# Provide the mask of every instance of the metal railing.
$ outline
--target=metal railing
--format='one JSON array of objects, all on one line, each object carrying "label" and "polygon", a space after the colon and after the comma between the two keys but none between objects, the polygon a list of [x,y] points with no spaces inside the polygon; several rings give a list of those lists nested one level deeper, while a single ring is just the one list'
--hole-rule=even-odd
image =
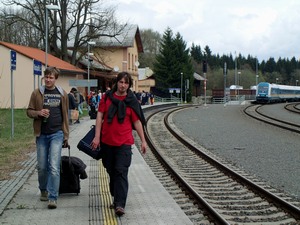
[{"label": "metal railing", "polygon": [[244,102],[245,101],[251,100],[255,100],[255,94],[254,96],[252,95],[236,95],[232,96],[226,96],[226,98],[222,97],[223,98],[213,98],[212,103],[213,104],[240,104]]},{"label": "metal railing", "polygon": [[180,98],[173,96],[172,96],[169,98],[163,98],[158,96],[154,96],[155,102],[174,102],[179,103],[181,102]]},{"label": "metal railing", "polygon": [[[234,95],[230,96],[226,96],[226,98],[223,97],[219,98],[212,98],[211,96],[207,96],[206,101],[207,104],[226,104],[224,103],[231,104],[240,104],[245,101],[250,100],[255,100],[255,95]],[[155,102],[172,102],[181,103],[181,99],[175,96],[171,96],[170,98],[163,98],[158,96],[154,96]],[[204,103],[204,98],[201,96],[199,101],[198,102],[202,104]]]}]

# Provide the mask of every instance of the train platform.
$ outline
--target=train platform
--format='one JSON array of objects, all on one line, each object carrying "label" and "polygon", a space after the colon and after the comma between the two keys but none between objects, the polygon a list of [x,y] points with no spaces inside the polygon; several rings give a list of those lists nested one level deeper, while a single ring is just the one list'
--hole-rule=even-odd
[{"label": "train platform", "polygon": [[[132,164],[129,171],[129,190],[127,204],[125,210],[125,215],[121,217],[116,216],[113,209],[108,208],[112,201],[109,193],[108,178],[105,169],[103,168],[101,160],[97,161],[91,158],[77,149],[77,143],[87,132],[90,127],[96,122],[87,118],[83,118],[79,124],[70,125],[70,136],[69,143],[71,147],[71,155],[80,158],[87,166],[86,171],[88,175],[87,179],[81,180],[81,190],[79,194],[62,194],[59,196],[57,209],[47,209],[47,202],[43,202],[39,200],[40,193],[38,187],[36,164],[36,155],[34,151],[31,155],[29,159],[25,162],[22,170],[18,171],[13,174],[14,179],[0,182],[0,224],[3,225],[70,225],[98,225],[107,224],[138,225],[142,224],[149,225],[177,225],[187,225],[192,223],[161,184],[144,161],[143,157],[135,146],[133,146],[133,153]],[[62,155],[68,155],[68,149],[63,149]]]}]

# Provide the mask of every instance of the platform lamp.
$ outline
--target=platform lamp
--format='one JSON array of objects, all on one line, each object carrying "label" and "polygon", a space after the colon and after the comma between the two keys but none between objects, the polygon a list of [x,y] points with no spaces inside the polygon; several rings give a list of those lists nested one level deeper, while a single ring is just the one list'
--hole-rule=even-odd
[{"label": "platform lamp", "polygon": [[182,96],[182,91],[184,90],[182,90],[183,76],[183,72],[179,73],[181,74],[181,83],[180,90],[181,96],[180,103],[182,104],[183,99]]},{"label": "platform lamp", "polygon": [[88,96],[90,93],[90,60],[91,62],[90,57],[90,56],[94,54],[92,53],[90,53],[90,45],[95,45],[96,43],[91,41],[89,42],[87,42],[88,48]]},{"label": "platform lamp", "polygon": [[258,76],[259,78],[258,71],[258,60],[256,56],[256,88],[258,84]]},{"label": "platform lamp", "polygon": [[60,10],[60,7],[57,5],[49,4],[51,5],[46,5],[45,8],[45,68],[47,68],[48,64],[48,28],[49,30],[48,25],[48,10],[52,10],[55,11]]}]

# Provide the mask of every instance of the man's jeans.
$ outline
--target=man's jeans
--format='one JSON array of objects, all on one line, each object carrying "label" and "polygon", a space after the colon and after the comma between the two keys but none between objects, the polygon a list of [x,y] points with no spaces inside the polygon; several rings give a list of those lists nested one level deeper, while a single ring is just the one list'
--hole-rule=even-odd
[{"label": "man's jeans", "polygon": [[64,135],[63,136],[63,131],[60,130],[55,133],[51,134],[42,134],[36,138],[37,154],[37,165],[38,173],[39,189],[42,191],[48,191],[48,200],[56,200],[58,196],[59,187],[60,183],[60,173],[61,157],[61,153]]},{"label": "man's jeans", "polygon": [[79,105],[78,103],[78,108],[79,114],[83,114],[82,108],[83,110],[83,104],[81,102]]}]

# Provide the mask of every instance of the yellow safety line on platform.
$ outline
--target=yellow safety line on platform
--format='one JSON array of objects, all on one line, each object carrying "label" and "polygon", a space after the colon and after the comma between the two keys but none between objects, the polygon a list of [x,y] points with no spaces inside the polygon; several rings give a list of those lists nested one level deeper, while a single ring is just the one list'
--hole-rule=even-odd
[{"label": "yellow safety line on platform", "polygon": [[105,169],[102,164],[103,163],[99,163],[99,167],[100,167],[99,171],[100,193],[101,209],[103,217],[104,225],[118,225],[114,209],[110,209],[110,205],[112,204],[112,200],[109,189],[109,178]]}]

